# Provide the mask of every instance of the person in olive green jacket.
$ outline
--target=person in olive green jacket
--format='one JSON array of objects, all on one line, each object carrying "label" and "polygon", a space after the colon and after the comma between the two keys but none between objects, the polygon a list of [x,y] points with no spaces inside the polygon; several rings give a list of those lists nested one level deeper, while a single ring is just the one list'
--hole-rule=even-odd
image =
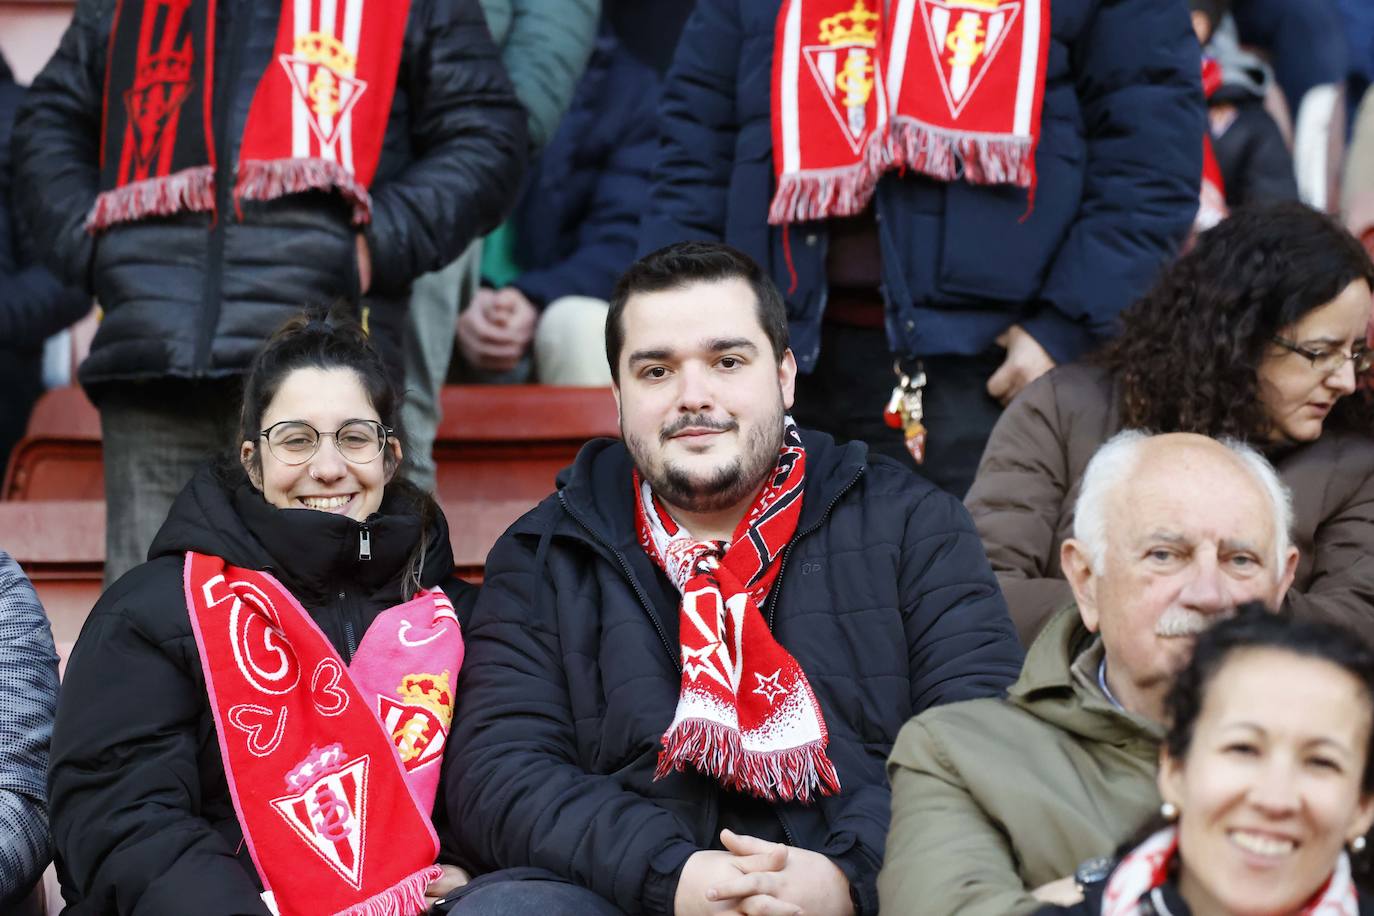
[{"label": "person in olive green jacket", "polygon": [[1292,517],[1286,490],[1264,458],[1245,446],[1191,434],[1150,435],[1128,430],[1100,448],[1085,470],[1072,539],[1065,542],[1062,561],[1077,601],[1054,616],[1030,649],[1022,674],[1005,699],[980,699],[929,710],[904,726],[889,761],[894,811],[878,890],[883,916],[1004,916],[1033,912],[1046,902],[1068,903],[1078,899],[1074,872],[1088,860],[1109,855],[1159,808],[1156,774],[1164,698],[1175,675],[1187,664],[1195,635],[1242,603],[1256,601],[1277,608],[1292,578],[1298,554],[1286,535]]}]

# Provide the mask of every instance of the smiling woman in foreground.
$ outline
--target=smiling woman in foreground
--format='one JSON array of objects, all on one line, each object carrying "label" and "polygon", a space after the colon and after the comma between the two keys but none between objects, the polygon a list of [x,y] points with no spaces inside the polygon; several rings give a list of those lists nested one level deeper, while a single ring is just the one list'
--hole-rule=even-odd
[{"label": "smiling woman in foreground", "polygon": [[1087,885],[1084,901],[1072,907],[1043,909],[1042,915],[1117,916],[1370,916],[1374,902],[1356,889],[1346,848],[1363,852],[1374,811],[1374,653],[1359,639],[1339,626],[1288,620],[1255,610],[1217,625],[1200,637],[1191,663],[1178,679],[1169,698],[1170,729],[1162,752],[1158,781],[1163,803],[1159,820],[1102,881]]},{"label": "smiling woman in foreground", "polygon": [[1284,606],[1301,616],[1340,621],[1374,641],[1374,429],[1365,395],[1351,396],[1371,360],[1366,345],[1374,267],[1358,242],[1331,219],[1298,203],[1240,211],[1208,232],[1162,276],[1150,293],[1122,315],[1122,335],[1094,359],[1054,370],[1031,385],[1007,408],[993,433],[966,501],[1022,638],[1027,645],[1049,615],[1072,599],[1059,560],[1061,543],[1070,535],[1082,472],[1099,445],[1124,428],[1239,438],[1266,454],[1294,495],[1293,537],[1301,561]]},{"label": "smiling woman in foreground", "polygon": [[404,454],[395,429],[400,398],[357,324],[301,317],[287,324],[256,358],[245,384],[240,441],[222,464],[204,468],[178,497],[145,562],[115,582],[94,609],[71,657],[59,706],[50,776],[52,827],[69,914],[253,914],[418,913],[466,878],[458,869],[436,865],[440,842],[430,819],[463,648],[454,604],[470,598],[470,587],[453,580],[447,526],[433,499],[396,477]]}]

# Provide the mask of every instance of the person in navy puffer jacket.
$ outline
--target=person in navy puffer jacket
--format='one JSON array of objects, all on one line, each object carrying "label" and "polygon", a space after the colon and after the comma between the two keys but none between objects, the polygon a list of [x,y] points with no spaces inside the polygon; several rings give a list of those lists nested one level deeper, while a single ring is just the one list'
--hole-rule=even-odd
[{"label": "person in navy puffer jacket", "polygon": [[[1187,232],[1197,207],[1205,115],[1199,53],[1184,0],[1010,0],[1000,15],[1023,17],[1038,10],[1050,16],[1038,136],[1033,148],[1034,188],[928,178],[914,168],[886,170],[867,205],[855,215],[771,226],[768,217],[775,186],[771,85],[781,1],[699,0],[678,47],[659,111],[660,145],[649,206],[641,224],[640,253],[683,239],[720,239],[737,246],[764,265],[785,294],[799,369],[799,421],[911,463],[901,430],[888,429],[882,416],[897,377],[924,373],[925,475],[962,497],[1001,407],[1032,379],[1114,334],[1116,315],[1145,290]],[[941,44],[926,40],[940,17],[979,17],[974,70],[1013,48],[1012,41],[986,41],[995,11],[931,0],[914,5],[905,69],[940,70],[949,89],[954,32]],[[971,105],[997,105],[998,92],[979,94],[974,79]],[[801,91],[821,69],[798,65]],[[811,29],[800,37],[806,55],[821,43]],[[951,134],[962,129],[957,117],[948,117]]]}]

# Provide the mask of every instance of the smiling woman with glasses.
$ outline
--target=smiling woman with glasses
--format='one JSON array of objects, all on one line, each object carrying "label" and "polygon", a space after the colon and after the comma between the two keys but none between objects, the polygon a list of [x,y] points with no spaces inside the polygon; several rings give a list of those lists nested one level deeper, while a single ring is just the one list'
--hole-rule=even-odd
[{"label": "smiling woman with glasses", "polygon": [[458,615],[469,607],[476,589],[455,579],[447,525],[433,498],[404,480],[398,391],[363,330],[353,320],[302,316],[271,337],[248,371],[234,450],[200,472],[178,497],[145,562],[103,594],[71,656],[52,749],[50,812],[55,845],[86,912],[127,912],[126,892],[151,912],[185,912],[188,904],[160,890],[163,871],[211,892],[221,911],[297,913],[378,912],[416,914],[467,880],[460,868],[438,864],[442,849],[431,819],[463,652]]},{"label": "smiling woman with glasses", "polygon": [[1299,567],[1285,604],[1298,614],[1336,618],[1374,638],[1374,417],[1360,383],[1374,364],[1367,344],[1374,266],[1358,242],[1329,217],[1294,202],[1240,210],[1200,238],[1120,320],[1120,336],[1087,362],[1059,368],[1031,386],[1009,407],[991,438],[967,501],[1022,637],[1029,641],[1050,614],[1071,598],[1059,565],[1060,544],[1070,534],[1081,472],[1098,446],[1123,428],[1189,432],[1243,440],[1264,452],[1292,491]]}]

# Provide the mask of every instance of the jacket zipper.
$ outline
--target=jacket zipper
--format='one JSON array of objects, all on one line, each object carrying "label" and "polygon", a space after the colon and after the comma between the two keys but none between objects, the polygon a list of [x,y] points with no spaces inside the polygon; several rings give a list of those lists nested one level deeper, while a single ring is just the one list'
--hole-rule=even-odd
[{"label": "jacket zipper", "polygon": [[228,64],[222,74],[214,74],[216,87],[222,87],[224,95],[213,119],[216,151],[215,184],[215,206],[208,253],[205,289],[204,313],[192,368],[193,376],[203,376],[208,372],[213,341],[221,310],[222,280],[226,223],[230,219],[234,168],[229,153],[232,142],[229,133],[229,125],[241,62],[245,23],[253,14],[251,9],[241,6],[230,13],[231,17]]},{"label": "jacket zipper", "polygon": [[682,669],[681,660],[678,653],[674,651],[663,629],[654,614],[653,606],[639,584],[623,555],[608,543],[585,521],[571,508],[566,499],[563,490],[558,491],[559,500],[566,512],[602,547],[614,555],[648,615],[676,669],[681,673]]},{"label": "jacket zipper", "polygon": [[345,638],[345,646],[346,654],[343,660],[345,666],[350,665],[357,648],[356,634],[351,615],[351,611],[347,606],[347,596],[345,590],[340,590],[338,594]]},{"label": "jacket zipper", "polygon": [[787,563],[795,543],[818,530],[824,523],[840,499],[857,484],[864,472],[864,468],[860,467],[857,472],[842,489],[837,492],[816,522],[805,530],[793,537],[785,547],[776,580],[776,587],[769,596],[767,603],[768,610],[767,623],[770,632],[773,630],[777,604]]},{"label": "jacket zipper", "polygon": [[370,533],[369,528],[365,525],[361,525],[359,532],[359,548],[358,559],[361,561],[369,561],[372,557],[370,542]]}]

